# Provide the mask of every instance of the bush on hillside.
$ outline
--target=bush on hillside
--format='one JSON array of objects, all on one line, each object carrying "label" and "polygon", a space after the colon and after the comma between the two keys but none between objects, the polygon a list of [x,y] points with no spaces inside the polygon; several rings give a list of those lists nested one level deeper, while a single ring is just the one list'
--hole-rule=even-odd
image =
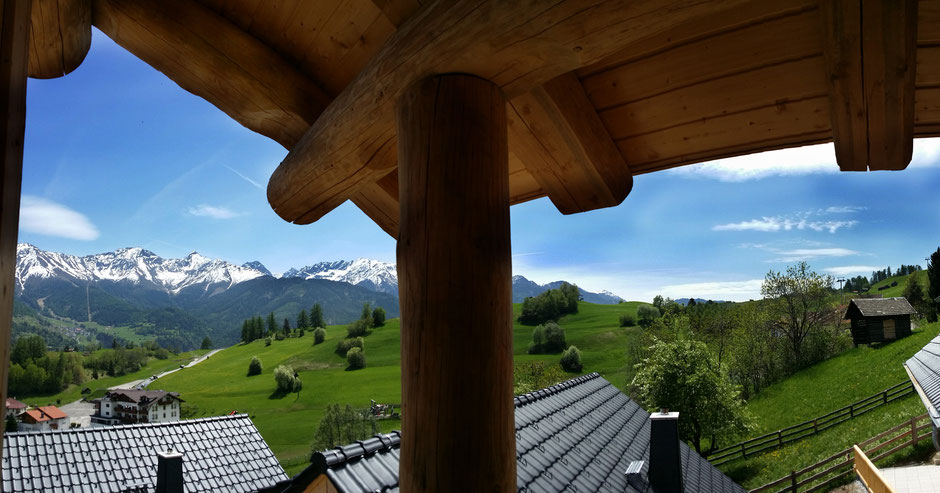
[{"label": "bush on hillside", "polygon": [[337,348],[336,352],[341,356],[345,357],[350,349],[356,347],[363,351],[364,347],[364,340],[360,337],[349,339],[343,339],[337,344]]},{"label": "bush on hillside", "polygon": [[636,325],[636,318],[633,314],[629,313],[625,313],[620,316],[620,327],[630,327]]},{"label": "bush on hillside", "polygon": [[567,346],[566,341],[565,330],[561,326],[554,322],[549,322],[544,325],[537,326],[533,331],[533,339],[529,349],[529,354],[557,353],[564,350]]},{"label": "bush on hillside", "polygon": [[580,372],[583,367],[581,359],[581,352],[576,346],[572,345],[563,352],[560,362],[563,369],[568,372]]},{"label": "bush on hillside", "polygon": [[354,410],[349,404],[342,408],[337,404],[328,405],[325,414],[321,420],[314,435],[314,441],[311,448],[312,454],[338,446],[344,445],[372,437],[379,432],[378,424],[375,418],[365,410]]},{"label": "bush on hillside", "polygon": [[318,327],[313,331],[314,339],[314,345],[322,343],[325,339],[327,334],[324,328]]},{"label": "bush on hillside", "polygon": [[543,361],[530,361],[514,365],[514,369],[513,374],[514,378],[513,391],[515,395],[520,395],[542,389],[563,381],[568,378],[558,364],[550,364]]},{"label": "bush on hillside", "polygon": [[265,338],[265,346],[270,346],[272,342],[272,339],[270,337],[266,337],[268,338]]},{"label": "bush on hillside", "polygon": [[556,321],[563,315],[579,312],[577,304],[580,298],[580,292],[577,286],[563,282],[558,289],[550,289],[534,297],[527,297],[523,302],[522,311],[518,321],[527,325],[541,324],[549,321]]},{"label": "bush on hillside", "polygon": [[247,375],[250,376],[257,375],[262,373],[262,365],[259,359],[256,356],[251,359],[249,366]]},{"label": "bush on hillside", "polygon": [[284,392],[292,392],[299,391],[302,385],[298,383],[299,379],[295,375],[295,373],[292,367],[283,365],[279,365],[274,371],[274,377],[277,384],[277,390]]},{"label": "bush on hillside", "polygon": [[365,336],[367,332],[370,327],[371,318],[369,319],[360,319],[347,326],[347,338],[351,338]]},{"label": "bush on hillside", "polygon": [[285,333],[281,332],[277,332],[276,334],[275,332],[275,340],[280,341],[284,340],[286,338]]},{"label": "bush on hillside", "polygon": [[374,309],[372,316],[373,321],[372,323],[374,327],[379,327],[384,325],[386,320],[386,313],[382,307],[378,307]]},{"label": "bush on hillside", "polygon": [[639,324],[644,327],[648,327],[652,325],[653,321],[661,316],[660,310],[653,306],[649,305],[640,305],[638,308],[637,313],[639,320]]},{"label": "bush on hillside", "polygon": [[354,347],[349,349],[346,356],[348,365],[352,369],[359,369],[364,368],[366,363],[364,353],[360,347]]}]

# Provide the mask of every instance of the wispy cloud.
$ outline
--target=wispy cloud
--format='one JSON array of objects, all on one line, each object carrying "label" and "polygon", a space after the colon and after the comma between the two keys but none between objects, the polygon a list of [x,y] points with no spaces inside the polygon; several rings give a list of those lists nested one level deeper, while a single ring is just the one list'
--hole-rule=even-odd
[{"label": "wispy cloud", "polygon": [[209,217],[215,219],[230,219],[241,216],[241,214],[224,207],[213,206],[205,204],[201,204],[195,207],[190,207],[187,211],[188,215],[203,217]]},{"label": "wispy cloud", "polygon": [[534,252],[525,252],[512,254],[513,258],[529,256],[540,255],[546,253],[542,251],[536,251]]},{"label": "wispy cloud", "polygon": [[758,279],[741,281],[728,281],[706,282],[665,285],[660,288],[661,294],[672,298],[695,297],[707,299],[733,301],[741,301],[761,298],[761,286],[764,280]]},{"label": "wispy cloud", "polygon": [[263,190],[264,186],[231,167],[227,165],[223,164],[226,168],[255,187]]},{"label": "wispy cloud", "polygon": [[854,220],[842,221],[817,221],[805,219],[797,219],[780,216],[775,217],[764,217],[757,219],[753,219],[740,222],[716,225],[712,229],[715,231],[752,231],[771,232],[797,230],[813,230],[818,232],[827,231],[832,234],[843,228],[849,228],[855,226],[859,222]]},{"label": "wispy cloud", "polygon": [[824,271],[832,274],[840,276],[856,274],[857,275],[861,274],[866,275],[884,268],[884,267],[869,266],[863,265],[850,265],[846,266],[840,266],[825,268]]},{"label": "wispy cloud", "polygon": [[847,214],[856,213],[867,209],[867,207],[861,206],[832,206],[825,209],[826,213],[840,214],[847,213]]},{"label": "wispy cloud", "polygon": [[799,249],[786,250],[775,252],[784,256],[779,258],[768,260],[768,262],[795,262],[814,259],[822,257],[843,257],[847,256],[860,255],[862,252],[844,248],[803,248]]},{"label": "wispy cloud", "polygon": [[100,235],[99,230],[86,216],[61,204],[40,197],[28,195],[23,195],[21,199],[19,226],[20,230],[44,235],[61,237],[71,239],[89,241],[97,239]]}]

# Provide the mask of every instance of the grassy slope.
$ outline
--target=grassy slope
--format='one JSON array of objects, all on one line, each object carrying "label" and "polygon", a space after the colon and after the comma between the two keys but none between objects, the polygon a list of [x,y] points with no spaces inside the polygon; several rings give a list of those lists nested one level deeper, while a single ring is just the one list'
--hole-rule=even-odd
[{"label": "grassy slope", "polygon": [[[250,413],[256,425],[289,474],[293,474],[305,467],[313,434],[328,403],[350,404],[356,407],[368,407],[370,398],[384,404],[401,402],[399,321],[395,318],[365,338],[366,369],[346,372],[345,360],[334,353],[337,341],[345,336],[345,328],[341,326],[327,327],[327,341],[313,347],[311,335],[274,342],[267,348],[261,340],[221,351],[197,367],[172,374],[159,381],[160,388],[181,392],[183,400],[200,407],[200,413],[215,415],[237,411]],[[560,322],[566,329],[568,342],[579,347],[583,354],[584,372],[599,372],[620,388],[624,387],[626,347],[639,335],[639,328],[618,328],[619,315],[629,310],[635,313],[639,302],[616,305],[597,305],[581,303],[578,314],[565,317]],[[291,364],[299,373],[304,385],[300,393],[276,399],[272,394],[275,387],[272,372],[278,364]],[[526,355],[533,327],[516,325],[514,329],[514,349],[516,361],[542,360],[557,363],[560,355]],[[247,367],[252,356],[258,356],[265,369],[260,376],[246,377]],[[383,430],[400,428],[398,420],[382,422]],[[517,304],[514,308],[517,316],[521,307]]]},{"label": "grassy slope", "polygon": [[[870,294],[882,294],[884,298],[893,297],[902,297],[909,278],[909,276],[893,276],[872,286],[868,292]],[[927,270],[921,270],[914,274],[923,291],[926,293],[928,287]],[[885,285],[889,285],[895,281],[899,282],[897,286],[889,287],[882,291],[878,291],[878,288]]]},{"label": "grassy slope", "polygon": [[[30,405],[42,405],[60,403],[65,404],[82,398],[81,390],[87,387],[93,391],[105,389],[131,381],[144,379],[156,374],[176,368],[181,364],[188,364],[193,358],[205,354],[208,350],[197,350],[174,355],[165,360],[159,360],[155,358],[150,358],[147,364],[141,370],[118,377],[105,376],[95,380],[89,380],[81,385],[71,385],[66,389],[56,394],[36,396],[18,399]],[[111,351],[109,349],[97,351]]]},{"label": "grassy slope", "polygon": [[[747,404],[747,408],[757,420],[758,430],[755,435],[800,423],[844,406],[908,379],[902,364],[940,332],[940,322],[923,326],[907,338],[878,347],[859,347],[800,372],[764,390]],[[863,416],[834,427],[814,437],[809,438],[756,458],[730,463],[720,468],[747,488],[755,488],[788,474],[790,470],[805,467],[894,426],[906,419],[924,413],[924,408],[918,397],[913,394],[899,401],[872,411]]]}]

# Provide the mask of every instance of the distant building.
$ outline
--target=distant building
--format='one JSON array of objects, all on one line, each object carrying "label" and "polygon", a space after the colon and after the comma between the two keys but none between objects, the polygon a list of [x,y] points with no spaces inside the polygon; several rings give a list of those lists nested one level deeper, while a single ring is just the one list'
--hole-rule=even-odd
[{"label": "distant building", "polygon": [[20,419],[19,430],[24,431],[47,431],[69,429],[69,419],[67,414],[55,406],[50,405],[27,410],[21,414]]},{"label": "distant building", "polygon": [[28,406],[26,404],[19,401],[13,398],[6,398],[5,404],[6,412],[6,417],[12,416],[17,418],[25,412]]},{"label": "distant building", "polygon": [[95,405],[95,412],[91,417],[92,425],[108,425],[146,423],[156,423],[180,420],[180,406],[181,400],[178,393],[159,390],[128,390],[120,389],[110,391],[104,396],[93,401]]},{"label": "distant building", "polygon": [[904,297],[896,297],[892,298],[882,298],[852,299],[844,317],[851,320],[851,332],[855,346],[880,342],[885,342],[902,338],[911,334],[911,315],[917,313]]}]

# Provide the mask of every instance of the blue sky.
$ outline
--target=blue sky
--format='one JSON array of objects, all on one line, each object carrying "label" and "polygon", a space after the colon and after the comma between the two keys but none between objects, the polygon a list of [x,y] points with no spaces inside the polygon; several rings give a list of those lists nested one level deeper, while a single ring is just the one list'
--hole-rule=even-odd
[{"label": "blue sky", "polygon": [[[279,219],[267,203],[264,190],[269,176],[287,153],[279,144],[244,128],[204,100],[191,95],[95,30],[90,54],[76,71],[61,79],[28,81],[27,127],[19,240],[49,250],[82,255],[141,245],[164,257],[181,257],[192,251],[238,263],[258,259],[276,273],[320,261],[364,257],[395,262],[395,242],[349,202],[312,225],[296,226]],[[940,140],[916,140],[914,163],[904,172],[839,173],[830,144],[734,158],[636,177],[632,194],[618,207],[570,216],[560,215],[546,198],[512,207],[513,272],[542,283],[565,278],[593,291],[609,290],[629,300],[649,300],[655,295],[741,300],[759,297],[760,282],[769,269],[779,270],[805,259],[817,270],[840,275],[868,275],[875,268],[920,262],[940,244]]]}]

